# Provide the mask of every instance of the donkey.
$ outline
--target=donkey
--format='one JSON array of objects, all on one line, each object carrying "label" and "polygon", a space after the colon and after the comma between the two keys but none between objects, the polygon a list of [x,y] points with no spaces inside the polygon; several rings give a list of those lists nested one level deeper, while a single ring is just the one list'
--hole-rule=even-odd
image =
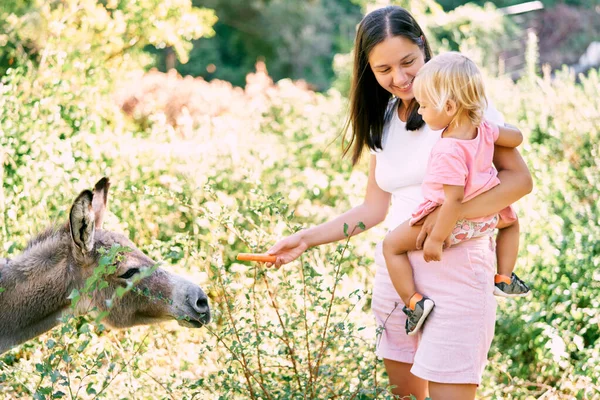
[{"label": "donkey", "polygon": [[[59,318],[66,313],[72,312],[70,295],[74,289],[81,290],[99,263],[101,248],[107,249],[116,244],[132,249],[120,257],[114,273],[106,277],[107,287],[95,290],[84,298],[83,294],[74,313],[81,314],[92,308],[109,314],[102,320],[109,326],[121,328],[173,319],[177,319],[180,325],[193,328],[199,328],[211,321],[207,296],[200,287],[181,277],[157,267],[149,276],[140,275],[134,290],[127,291],[122,297],[113,296],[118,287],[124,287],[133,276],[156,266],[155,262],[138,249],[124,235],[101,229],[110,185],[109,179],[105,177],[96,184],[93,192],[89,190],[82,191],[71,206],[68,223],[51,227],[31,240],[22,254],[12,259],[0,259],[0,297],[0,354],[51,329],[60,323]],[[109,307],[106,301],[114,298]]]}]

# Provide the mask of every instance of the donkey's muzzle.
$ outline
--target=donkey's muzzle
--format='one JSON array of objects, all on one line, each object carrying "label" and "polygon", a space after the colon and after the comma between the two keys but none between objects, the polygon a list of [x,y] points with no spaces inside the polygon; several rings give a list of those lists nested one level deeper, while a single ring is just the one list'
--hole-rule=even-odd
[{"label": "donkey's muzzle", "polygon": [[192,311],[193,315],[190,315],[191,322],[196,325],[194,322],[198,323],[198,327],[202,326],[210,322],[211,317],[210,313],[210,309],[207,296],[200,287],[194,287],[190,288],[190,292],[187,297],[188,306]]}]

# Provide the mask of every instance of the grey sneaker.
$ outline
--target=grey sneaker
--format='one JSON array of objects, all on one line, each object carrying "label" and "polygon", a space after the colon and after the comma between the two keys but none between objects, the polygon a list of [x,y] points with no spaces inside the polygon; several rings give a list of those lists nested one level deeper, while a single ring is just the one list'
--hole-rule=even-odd
[{"label": "grey sneaker", "polygon": [[507,284],[503,282],[495,283],[494,291],[494,295],[502,297],[507,297],[511,298],[518,297],[523,297],[527,296],[531,293],[530,289],[517,275],[513,273],[511,277],[511,283]]},{"label": "grey sneaker", "polygon": [[430,298],[423,297],[420,301],[416,303],[414,311],[404,305],[403,312],[408,316],[406,323],[405,328],[407,335],[412,336],[418,333],[419,330],[423,324],[434,307],[435,303]]}]

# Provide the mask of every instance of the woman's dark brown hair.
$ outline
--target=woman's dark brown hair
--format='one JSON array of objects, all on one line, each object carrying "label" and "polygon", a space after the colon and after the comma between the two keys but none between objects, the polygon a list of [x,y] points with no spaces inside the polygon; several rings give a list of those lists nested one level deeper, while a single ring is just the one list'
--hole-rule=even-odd
[{"label": "woman's dark brown hair", "polygon": [[[354,47],[354,58],[353,75],[350,99],[350,115],[345,131],[352,125],[352,132],[350,140],[344,148],[344,156],[352,149],[352,160],[353,166],[358,162],[365,146],[373,150],[382,149],[382,138],[384,125],[391,113],[386,114],[391,96],[389,92],[379,85],[370,67],[368,60],[369,54],[375,46],[390,37],[402,36],[418,46],[424,54],[425,62],[429,61],[433,55],[423,31],[411,14],[403,8],[396,6],[389,6],[374,11],[365,16],[359,24]],[[408,107],[406,126],[408,130],[416,130],[423,126],[424,122],[417,112],[419,107],[414,98]]]}]

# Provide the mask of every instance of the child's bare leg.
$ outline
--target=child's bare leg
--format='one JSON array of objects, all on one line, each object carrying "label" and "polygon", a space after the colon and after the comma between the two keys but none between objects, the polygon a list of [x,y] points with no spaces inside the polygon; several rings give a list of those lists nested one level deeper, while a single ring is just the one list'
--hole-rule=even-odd
[{"label": "child's bare leg", "polygon": [[510,278],[515,267],[519,249],[519,240],[520,230],[518,220],[511,223],[500,221],[497,226],[499,230],[496,240],[497,272],[498,274]]},{"label": "child's bare leg", "polygon": [[497,247],[496,251],[497,255],[497,273],[494,279],[494,294],[498,296],[507,297],[523,297],[530,294],[530,290],[529,286],[513,273],[517,257],[519,245],[519,225],[518,220],[512,223],[498,223],[499,232],[496,239]]},{"label": "child's bare leg", "polygon": [[390,278],[396,290],[406,306],[409,306],[411,297],[416,293],[412,269],[406,252],[416,249],[416,242],[417,236],[420,231],[420,227],[410,226],[408,220],[387,234],[383,242],[383,252]]},{"label": "child's bare leg", "polygon": [[405,306],[402,310],[407,316],[405,327],[406,332],[409,336],[417,334],[420,329],[435,305],[433,300],[417,292],[415,286],[413,278],[413,272],[406,252],[412,250],[416,250],[416,242],[417,236],[420,231],[420,227],[411,227],[407,221],[388,234],[384,240],[383,245],[383,251],[390,278],[396,290],[404,302]]}]

